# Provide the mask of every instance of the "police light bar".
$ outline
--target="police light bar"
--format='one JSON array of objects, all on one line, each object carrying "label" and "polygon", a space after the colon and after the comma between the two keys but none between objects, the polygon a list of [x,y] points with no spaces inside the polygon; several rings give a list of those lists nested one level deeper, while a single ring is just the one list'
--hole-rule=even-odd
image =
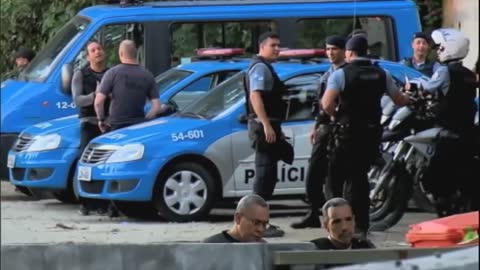
[{"label": "police light bar", "polygon": [[240,48],[203,48],[195,50],[197,56],[202,57],[214,57],[229,56],[242,55],[245,53],[244,49]]},{"label": "police light bar", "polygon": [[286,58],[305,58],[324,57],[325,55],[325,50],[323,49],[284,49],[286,50],[281,50],[279,53],[279,57]]}]

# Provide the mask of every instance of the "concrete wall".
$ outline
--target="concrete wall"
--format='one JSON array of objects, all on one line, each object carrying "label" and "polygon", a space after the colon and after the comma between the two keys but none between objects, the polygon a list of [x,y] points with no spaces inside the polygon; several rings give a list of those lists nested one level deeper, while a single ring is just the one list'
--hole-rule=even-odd
[{"label": "concrete wall", "polygon": [[276,244],[217,244],[183,243],[137,245],[129,244],[103,245],[66,243],[55,245],[1,245],[1,270],[8,270],[130,270],[242,270],[272,270],[272,250],[314,250],[314,245],[310,243]]},{"label": "concrete wall", "polygon": [[443,0],[443,27],[453,28],[461,30],[470,40],[470,51],[464,61],[464,65],[472,70],[478,58],[479,52],[479,6],[478,0]]}]

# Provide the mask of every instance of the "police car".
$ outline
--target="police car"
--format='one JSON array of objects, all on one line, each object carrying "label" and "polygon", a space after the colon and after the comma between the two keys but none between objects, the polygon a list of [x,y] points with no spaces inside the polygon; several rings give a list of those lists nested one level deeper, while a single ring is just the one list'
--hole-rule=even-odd
[{"label": "police car", "polygon": [[[206,95],[174,115],[121,129],[98,137],[91,141],[82,155],[77,168],[77,187],[81,197],[112,200],[122,212],[128,216],[139,216],[143,214],[160,214],[168,220],[182,222],[194,220],[207,216],[215,201],[225,198],[236,198],[251,193],[253,180],[255,179],[254,154],[248,139],[245,113],[244,72],[240,72],[213,89]],[[280,162],[275,195],[302,195],[306,192],[304,183],[311,146],[308,139],[308,134],[313,123],[312,104],[317,102],[316,97],[321,75],[329,68],[330,64],[326,60],[315,63],[300,60],[296,61],[277,62],[273,65],[281,80],[286,84],[288,91],[286,98],[287,110],[282,129],[295,151],[295,160],[291,166]],[[412,79],[421,76],[419,72],[392,62],[378,61],[380,66],[390,71],[401,83],[406,76]],[[319,52],[315,49],[312,54]]]},{"label": "police car", "polygon": [[[68,202],[75,201],[72,182],[76,162],[81,154],[78,149],[80,141],[80,122],[77,115],[61,118],[37,124],[24,130],[19,137],[8,154],[7,166],[9,167],[9,178],[11,183],[19,187],[24,187],[32,189],[52,189],[55,197],[61,201]],[[242,49],[229,48],[231,49],[199,49],[195,58],[203,60],[177,66],[161,74],[156,78],[157,86],[160,92],[161,103],[174,105],[176,110],[181,110],[190,103],[205,95],[211,89],[220,83],[248,66],[249,60],[235,57],[244,54]]]}]

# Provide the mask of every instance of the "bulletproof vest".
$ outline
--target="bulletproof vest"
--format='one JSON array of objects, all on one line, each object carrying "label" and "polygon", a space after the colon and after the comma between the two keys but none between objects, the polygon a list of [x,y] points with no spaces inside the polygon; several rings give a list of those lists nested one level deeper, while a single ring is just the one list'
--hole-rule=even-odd
[{"label": "bulletproof vest", "polygon": [[381,98],[386,89],[386,74],[384,70],[375,65],[369,60],[356,60],[342,68],[345,75],[345,86],[344,90],[340,92],[340,98],[339,109],[337,114],[337,118],[341,123],[362,127],[366,125],[379,125],[381,116]]},{"label": "bulletproof vest", "polygon": [[424,64],[421,68],[414,67],[414,65],[412,61],[412,58],[405,58],[405,65],[409,67],[413,68],[429,77],[430,77],[434,74],[433,69],[435,62],[428,59],[427,58]]},{"label": "bulletproof vest", "polygon": [[448,64],[448,69],[450,80],[449,88],[446,94],[440,93],[439,99],[438,116],[440,125],[459,132],[466,131],[473,126],[476,110],[475,98],[476,86],[476,78],[474,73],[466,68],[459,62]]},{"label": "bulletproof vest", "polygon": [[[326,123],[330,122],[330,116],[322,110],[319,107],[319,102],[323,96],[326,90],[328,79],[333,72],[329,69],[328,71],[324,73],[320,79],[321,80],[317,94],[317,99],[313,102],[312,107],[312,114],[317,117],[316,118],[317,122],[322,123]],[[339,66],[338,66],[336,70],[340,69],[346,65],[346,63],[343,63]]]},{"label": "bulletproof vest", "polygon": [[[98,78],[97,77],[88,65],[82,69],[81,70],[83,76],[82,81],[83,81],[82,90],[82,95],[87,95],[93,92],[95,92],[97,86],[97,82]],[[80,118],[85,117],[95,117],[96,113],[93,105],[90,106],[80,107],[80,112],[79,116]],[[105,101],[105,105],[106,111],[105,109],[106,116],[108,113],[108,109],[109,105],[108,98],[106,103]],[[106,70],[101,74],[103,78],[103,74],[107,71]]]},{"label": "bulletproof vest", "polygon": [[261,63],[265,64],[269,70],[272,76],[273,80],[273,87],[271,91],[259,91],[261,95],[264,104],[264,108],[268,118],[271,119],[281,120],[285,119],[285,113],[286,105],[283,97],[286,92],[286,88],[282,81],[281,81],[271,65],[260,56],[254,56],[250,64],[246,74],[244,84],[245,82],[246,108],[248,118],[252,119],[256,117],[253,108],[249,99],[249,93],[250,93],[248,76],[250,71],[256,64]]}]

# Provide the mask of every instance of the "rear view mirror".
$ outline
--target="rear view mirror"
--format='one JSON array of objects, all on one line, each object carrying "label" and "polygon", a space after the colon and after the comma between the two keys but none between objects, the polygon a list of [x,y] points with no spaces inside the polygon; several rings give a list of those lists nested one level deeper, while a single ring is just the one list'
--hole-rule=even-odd
[{"label": "rear view mirror", "polygon": [[67,63],[63,65],[61,69],[61,89],[64,94],[71,95],[71,83],[73,75],[73,64],[71,63]]}]

